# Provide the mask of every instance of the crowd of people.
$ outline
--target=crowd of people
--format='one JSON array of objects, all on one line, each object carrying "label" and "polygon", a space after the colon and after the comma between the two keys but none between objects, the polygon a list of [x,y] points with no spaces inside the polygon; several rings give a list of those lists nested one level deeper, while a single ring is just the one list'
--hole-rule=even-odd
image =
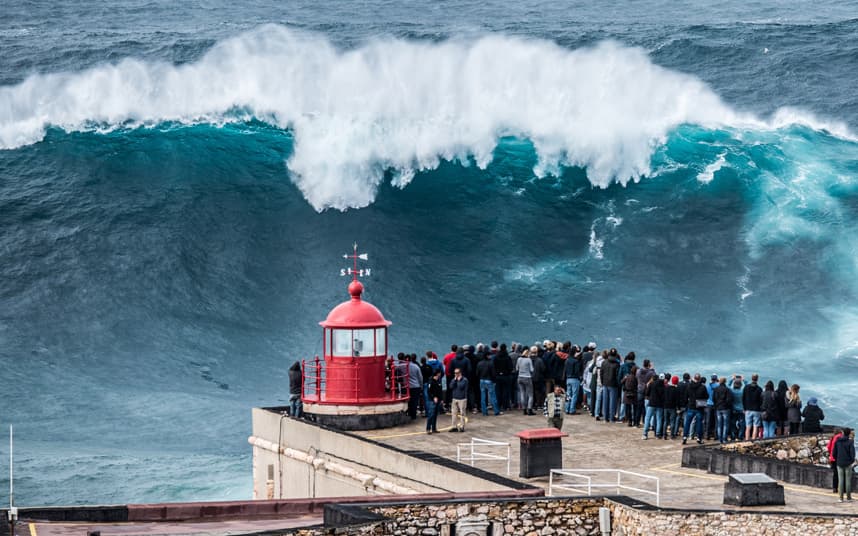
[{"label": "crowd of people", "polygon": [[[422,355],[400,353],[385,369],[396,373],[387,378],[387,388],[409,393],[408,415],[413,421],[420,415],[426,417],[426,434],[438,433],[438,415],[449,412],[451,416],[450,432],[463,432],[468,421],[467,412],[498,415],[514,410],[530,415],[541,414],[550,427],[562,428],[565,415],[588,414],[597,421],[623,424],[641,429],[641,439],[680,440],[684,445],[690,439],[702,444],[706,440],[716,440],[721,443],[796,434],[821,432],[824,414],[815,397],[802,401],[799,385],[780,380],[776,386],[772,379],[761,385],[758,374],[724,376],[658,371],[651,360],[645,359],[639,364],[634,351],[623,356],[614,348],[600,350],[591,342],[582,348],[569,342],[545,341],[528,346],[512,342],[510,347],[503,343],[452,345],[449,352],[441,358],[431,350]],[[842,467],[852,468],[855,462],[855,448],[850,429],[845,429],[828,444],[835,492],[851,501],[850,481]],[[294,386],[290,400],[296,415],[300,413],[300,384]],[[290,379],[299,382],[300,369],[290,370]]]},{"label": "crowd of people", "polygon": [[[514,409],[531,416],[538,412],[555,422],[561,421],[563,416],[585,411],[598,421],[622,423],[642,429],[642,439],[672,439],[725,442],[820,431],[824,414],[815,397],[802,401],[799,385],[780,380],[776,388],[773,380],[761,385],[756,373],[748,379],[736,373],[729,377],[712,374],[708,379],[700,374],[659,372],[648,358],[638,365],[635,353],[630,351],[623,359],[615,348],[599,350],[594,342],[581,346],[547,340],[529,347],[514,343],[509,348],[504,344],[453,345],[443,359],[430,350],[419,361],[416,354],[399,354],[397,361],[404,364],[412,396],[408,412],[413,420],[419,413],[430,418],[448,410],[454,418],[452,430],[464,430],[466,412],[498,415]],[[427,422],[427,432],[432,433],[436,424]]]}]

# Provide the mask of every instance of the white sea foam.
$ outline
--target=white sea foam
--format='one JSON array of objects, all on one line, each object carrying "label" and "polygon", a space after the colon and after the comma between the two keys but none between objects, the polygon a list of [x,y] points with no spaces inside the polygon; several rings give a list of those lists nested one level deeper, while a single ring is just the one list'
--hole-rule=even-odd
[{"label": "white sea foam", "polygon": [[[704,126],[743,125],[766,128],[766,124],[749,115],[734,112],[700,79],[655,65],[643,50],[605,41],[592,48],[569,50],[550,42],[493,35],[477,39],[430,43],[389,39],[372,41],[348,51],[338,50],[323,36],[295,31],[282,26],[267,25],[218,43],[196,63],[181,65],[131,59],[72,73],[35,74],[15,86],[0,87],[0,148],[12,148],[40,141],[50,125],[71,131],[159,124],[164,122],[220,124],[250,116],[294,132],[296,146],[287,164],[299,189],[316,209],[362,207],[372,202],[385,170],[393,170],[394,184],[404,187],[417,171],[435,168],[441,160],[471,159],[482,168],[490,162],[499,136],[519,136],[531,139],[537,153],[536,176],[543,176],[567,165],[586,166],[589,181],[603,188],[615,180],[623,184],[649,174],[651,153],[673,127],[687,122]],[[792,108],[776,114],[770,124],[803,123],[844,136],[850,135],[844,125],[821,122]]]},{"label": "white sea foam", "polygon": [[702,183],[708,183],[712,181],[716,172],[722,169],[726,161],[725,157],[727,153],[723,153],[719,155],[716,161],[710,164],[697,176],[697,180]]}]

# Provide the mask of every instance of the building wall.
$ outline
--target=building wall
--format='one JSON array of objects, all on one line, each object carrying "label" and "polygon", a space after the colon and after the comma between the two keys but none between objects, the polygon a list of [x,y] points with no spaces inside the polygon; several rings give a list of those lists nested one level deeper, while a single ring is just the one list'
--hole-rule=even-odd
[{"label": "building wall", "polygon": [[[271,410],[253,408],[253,434],[249,440],[253,446],[253,464],[254,498],[303,498],[391,494],[407,494],[449,492],[502,491],[512,489],[501,483],[485,479],[462,466],[457,469],[433,462],[429,457],[414,456],[351,434],[321,427],[305,420],[293,419]],[[274,478],[269,484],[270,473]]]}]

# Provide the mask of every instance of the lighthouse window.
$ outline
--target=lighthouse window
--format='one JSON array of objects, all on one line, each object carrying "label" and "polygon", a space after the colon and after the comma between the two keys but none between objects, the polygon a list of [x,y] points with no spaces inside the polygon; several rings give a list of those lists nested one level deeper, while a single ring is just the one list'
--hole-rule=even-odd
[{"label": "lighthouse window", "polygon": [[386,328],[380,328],[375,330],[376,346],[376,355],[386,355]]},{"label": "lighthouse window", "polygon": [[374,340],[374,329],[365,329],[363,330],[354,330],[353,333],[354,334],[353,347],[355,357],[362,356],[368,356],[375,355]]},{"label": "lighthouse window", "polygon": [[344,329],[334,329],[332,332],[332,355],[338,357],[352,357],[352,330]]}]

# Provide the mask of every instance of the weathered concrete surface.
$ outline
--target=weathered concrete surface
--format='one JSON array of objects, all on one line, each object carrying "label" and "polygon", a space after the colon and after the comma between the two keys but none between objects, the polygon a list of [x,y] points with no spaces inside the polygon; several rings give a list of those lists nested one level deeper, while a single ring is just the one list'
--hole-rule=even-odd
[{"label": "weathered concrete surface", "polygon": [[[628,427],[622,423],[597,422],[588,415],[565,416],[563,430],[570,436],[563,439],[563,464],[565,469],[584,468],[609,468],[633,471],[661,478],[661,507],[723,510],[723,486],[729,477],[681,467],[682,447],[680,440],[657,440],[652,436],[646,441],[642,440],[642,429]],[[511,448],[511,478],[548,488],[548,478],[523,479],[519,477],[519,443],[514,434],[525,429],[544,427],[546,423],[542,416],[524,416],[519,411],[498,416],[491,415],[471,414],[465,433],[451,433],[425,434],[425,419],[420,419],[394,430],[364,431],[357,434],[407,450],[417,449],[456,459],[456,443],[469,441],[471,437],[510,442]],[[768,511],[850,513],[858,515],[858,502],[839,503],[836,495],[811,487],[787,484],[785,488],[785,506],[747,507],[750,511],[764,509]],[[474,466],[506,475],[506,462],[493,461],[477,461]],[[450,425],[450,415],[441,415],[438,420],[439,428],[446,430]],[[651,496],[629,492],[621,492],[647,502],[655,503]],[[618,494],[616,487],[598,488],[599,494]]]}]

